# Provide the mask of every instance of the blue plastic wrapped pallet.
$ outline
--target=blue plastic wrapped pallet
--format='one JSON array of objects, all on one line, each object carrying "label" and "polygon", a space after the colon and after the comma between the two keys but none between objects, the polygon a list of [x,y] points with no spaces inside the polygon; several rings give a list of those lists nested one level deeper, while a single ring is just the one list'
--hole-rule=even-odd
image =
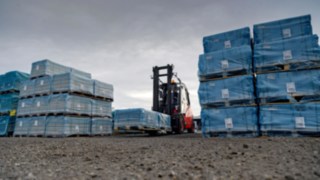
[{"label": "blue plastic wrapped pallet", "polygon": [[18,103],[17,112],[17,116],[24,116],[29,115],[33,107],[34,99],[32,98],[28,99],[20,99]]},{"label": "blue plastic wrapped pallet", "polygon": [[99,97],[106,98],[112,100],[113,100],[113,86],[110,84],[106,83],[96,80],[94,80],[94,96]]},{"label": "blue plastic wrapped pallet", "polygon": [[33,98],[33,102],[29,112],[30,115],[34,115],[47,114],[49,112],[49,108],[50,96],[39,96],[41,97],[37,97]]},{"label": "blue plastic wrapped pallet", "polygon": [[225,106],[229,103],[237,105],[243,104],[242,105],[254,104],[255,98],[254,94],[253,79],[253,75],[245,75],[243,76],[237,76],[229,78],[212,81],[202,82],[200,84],[198,92],[201,107],[218,107]]},{"label": "blue plastic wrapped pallet", "polygon": [[251,45],[250,32],[250,31],[249,27],[244,27],[246,28],[243,28],[226,32],[209,36],[204,37],[203,40],[204,52],[207,53],[219,50],[242,46],[245,45]]},{"label": "blue plastic wrapped pallet", "polygon": [[0,136],[9,136],[7,135],[13,134],[15,122],[15,117],[11,117],[8,115],[3,115],[5,116],[0,116]]},{"label": "blue plastic wrapped pallet", "polygon": [[260,116],[259,118],[262,135],[289,135],[293,136],[306,135],[320,135],[320,103],[305,103],[303,104],[272,104],[260,106]]},{"label": "blue plastic wrapped pallet", "polygon": [[[305,101],[305,102],[313,100],[319,100],[320,90],[320,70],[306,70],[302,71],[282,72],[275,73],[263,74],[258,74],[256,83],[257,95],[260,100],[260,103],[273,102],[284,101],[295,102],[299,101],[301,102]],[[295,97],[300,98],[296,99]]]},{"label": "blue plastic wrapped pallet", "polygon": [[63,74],[55,75],[53,76],[52,87],[52,92],[74,92],[86,94],[93,95],[93,81],[90,79],[75,75],[72,73],[67,73]]},{"label": "blue plastic wrapped pallet", "polygon": [[20,87],[20,92],[19,96],[22,98],[28,97],[32,97],[35,93],[35,81],[37,80],[32,79],[34,80],[27,80],[23,82],[21,88]]},{"label": "blue plastic wrapped pallet", "polygon": [[88,117],[76,117],[56,116],[48,116],[47,119],[45,135],[48,136],[52,136],[63,137],[75,135],[90,135],[90,129],[91,119]]},{"label": "blue plastic wrapped pallet", "polygon": [[263,71],[274,70],[285,70],[281,65],[290,64],[290,69],[307,69],[316,67],[320,67],[320,49],[318,43],[318,35],[312,35],[310,36],[303,36],[281,41],[277,41],[269,43],[255,45],[254,50],[254,62],[255,68],[257,72]]},{"label": "blue plastic wrapped pallet", "polygon": [[89,98],[77,96],[66,94],[57,94],[51,96],[49,104],[49,110],[48,108],[49,113],[54,113],[59,114],[61,113],[66,114],[85,115],[91,115],[92,111],[92,100]]},{"label": "blue plastic wrapped pallet", "polygon": [[35,80],[34,87],[35,85],[34,90],[34,94],[37,95],[47,95],[51,93],[51,85],[52,77],[50,76],[45,76],[43,77],[38,78]]},{"label": "blue plastic wrapped pallet", "polygon": [[252,72],[252,51],[250,46],[241,46],[237,47],[204,54],[199,56],[198,68],[199,68],[198,74],[201,79],[213,78],[226,76],[233,75],[247,74]]},{"label": "blue plastic wrapped pallet", "polygon": [[147,128],[154,129],[160,129],[169,124],[171,125],[171,121],[170,116],[166,115],[161,115],[161,113],[150,111],[141,108],[137,108],[135,109],[129,109],[117,110],[113,112],[114,128],[116,129],[120,129],[128,127],[138,128],[144,128],[149,129]]},{"label": "blue plastic wrapped pallet", "polygon": [[33,63],[32,66],[31,74],[31,78],[34,78],[49,75],[47,76],[52,76],[58,74],[68,73],[72,73],[79,76],[87,78],[91,78],[91,74],[78,70],[55,63],[49,60],[45,59],[45,60],[38,61]]},{"label": "blue plastic wrapped pallet", "polygon": [[29,75],[26,73],[21,72],[17,71],[12,71],[5,74],[1,75],[0,76],[0,92],[13,91],[19,91],[23,82],[29,78]]},{"label": "blue plastic wrapped pallet", "polygon": [[113,131],[113,122],[111,118],[105,117],[103,118],[92,118],[91,123],[91,135],[111,135]]},{"label": "blue plastic wrapped pallet", "polygon": [[28,136],[29,134],[29,130],[32,118],[30,117],[20,117],[22,118],[17,118],[16,121],[14,131],[14,136]]},{"label": "blue plastic wrapped pallet", "polygon": [[254,40],[255,44],[257,44],[275,41],[282,40],[295,37],[307,35],[312,35],[311,15],[306,15],[304,16],[294,17],[275,21],[264,23],[254,25],[253,29],[254,35]]},{"label": "blue plastic wrapped pallet", "polygon": [[258,124],[257,111],[257,107],[252,107],[248,106],[246,107],[242,107],[222,108],[206,109],[202,109],[201,112],[202,132],[204,137],[212,137],[216,136],[221,137],[229,137],[227,136],[233,137],[242,136],[249,137],[253,137],[258,135]]},{"label": "blue plastic wrapped pallet", "polygon": [[9,94],[4,94],[0,95],[0,114],[5,114],[12,110],[16,110],[18,105],[18,102],[19,98],[17,93],[11,93]]},{"label": "blue plastic wrapped pallet", "polygon": [[28,135],[31,136],[43,136],[45,135],[46,125],[46,116],[40,116],[36,117],[32,117],[30,120],[29,125]]},{"label": "blue plastic wrapped pallet", "polygon": [[110,117],[112,117],[112,106],[111,102],[98,100],[92,100],[92,116]]}]

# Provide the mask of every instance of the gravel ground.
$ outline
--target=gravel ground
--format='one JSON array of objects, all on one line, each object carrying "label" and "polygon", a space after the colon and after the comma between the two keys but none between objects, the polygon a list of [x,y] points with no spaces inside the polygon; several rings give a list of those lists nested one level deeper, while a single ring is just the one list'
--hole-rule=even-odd
[{"label": "gravel ground", "polygon": [[198,134],[176,135],[155,137],[139,136],[87,137],[57,139],[53,138],[0,138],[0,179],[289,179],[320,179],[320,138],[238,138],[228,139],[218,138],[204,139]]}]

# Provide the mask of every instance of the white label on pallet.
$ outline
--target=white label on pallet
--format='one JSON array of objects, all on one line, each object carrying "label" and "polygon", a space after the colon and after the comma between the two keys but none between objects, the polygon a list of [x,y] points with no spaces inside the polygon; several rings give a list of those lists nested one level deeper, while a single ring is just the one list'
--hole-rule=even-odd
[{"label": "white label on pallet", "polygon": [[292,52],[291,50],[286,50],[284,51],[283,52],[283,60],[288,60],[293,59]]},{"label": "white label on pallet", "polygon": [[100,128],[100,132],[101,131],[103,130],[103,126],[101,124],[99,128]]},{"label": "white label on pallet", "polygon": [[75,129],[78,133],[79,131],[79,126],[77,125],[75,125]]},{"label": "white label on pallet", "polygon": [[231,41],[229,40],[224,42],[224,46],[227,50],[227,48],[231,48]]},{"label": "white label on pallet", "polygon": [[102,107],[98,108],[101,110],[99,111],[103,111],[103,108]]},{"label": "white label on pallet", "polygon": [[21,120],[19,123],[20,128],[21,127],[23,126],[23,122]]},{"label": "white label on pallet", "polygon": [[223,60],[222,59],[221,64],[222,69],[226,69],[229,68],[228,60]]},{"label": "white label on pallet", "polygon": [[84,89],[84,85],[82,84],[80,84],[80,88],[83,89]]},{"label": "white label on pallet", "polygon": [[269,79],[275,80],[275,74],[268,74],[267,77]]},{"label": "white label on pallet", "polygon": [[225,118],[225,127],[228,129],[232,129],[233,127],[233,123],[232,118]]},{"label": "white label on pallet", "polygon": [[23,108],[25,107],[25,103],[23,101],[21,104],[22,109]]},{"label": "white label on pallet", "polygon": [[221,90],[222,94],[222,98],[224,99],[228,99],[229,97],[229,90],[227,89],[223,89]]},{"label": "white label on pallet", "polygon": [[214,87],[215,85],[215,83],[214,82],[210,82],[209,85],[209,86]]},{"label": "white label on pallet", "polygon": [[290,83],[286,83],[287,91],[287,93],[292,93],[296,92],[296,90],[295,83],[293,82],[288,82]]},{"label": "white label on pallet", "polygon": [[42,86],[44,85],[44,81],[42,79],[40,82],[41,87]]},{"label": "white label on pallet", "polygon": [[79,104],[77,104],[77,108],[80,109],[81,107],[81,105]]},{"label": "white label on pallet", "polygon": [[295,122],[296,128],[305,128],[305,122],[304,117],[295,117]]},{"label": "white label on pallet", "polygon": [[41,105],[40,101],[37,102],[37,107],[40,107]]},{"label": "white label on pallet", "polygon": [[34,126],[38,126],[38,121],[36,119],[34,122]]},{"label": "white label on pallet", "polygon": [[39,70],[39,65],[36,65],[36,70]]},{"label": "white label on pallet", "polygon": [[211,60],[212,58],[212,56],[211,55],[207,55],[206,57],[205,55],[206,60]]},{"label": "white label on pallet", "polygon": [[287,38],[291,37],[291,29],[289,28],[285,29],[283,29],[282,32],[283,38]]},{"label": "white label on pallet", "polygon": [[25,92],[27,90],[27,86],[25,85],[23,89]]}]

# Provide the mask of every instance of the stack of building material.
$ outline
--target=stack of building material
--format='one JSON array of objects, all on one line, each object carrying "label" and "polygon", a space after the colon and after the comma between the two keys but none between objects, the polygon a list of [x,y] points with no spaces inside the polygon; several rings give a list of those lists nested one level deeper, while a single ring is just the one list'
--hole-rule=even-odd
[{"label": "stack of building material", "polygon": [[320,95],[320,49],[318,43],[318,36],[312,34],[311,17],[309,15],[254,25],[254,62],[257,80],[256,85],[260,108],[259,119],[262,135],[289,134],[294,136],[305,135],[320,135],[320,122],[317,117],[320,115],[318,102]]},{"label": "stack of building material", "polygon": [[113,87],[114,86],[101,82],[96,89],[96,80],[91,79],[91,74],[57,64],[47,60],[32,63],[31,79],[25,82],[21,89],[18,111],[18,121],[14,134],[17,136],[61,136],[84,135],[102,135],[111,134],[112,130],[112,115]]},{"label": "stack of building material", "polygon": [[257,108],[255,104],[254,79],[252,72],[252,55],[250,33],[250,29],[247,27],[236,30],[205,37],[203,38],[204,54],[199,56],[199,61],[198,65],[199,69],[198,73],[200,81],[200,85],[198,93],[201,107],[202,107],[201,114],[203,137],[222,136],[258,136],[257,119]]},{"label": "stack of building material", "polygon": [[171,129],[171,119],[169,115],[167,115],[153,111],[146,110],[141,108],[136,108],[138,109],[131,109],[115,110],[113,113],[114,125],[114,129],[118,131],[122,131],[120,130],[127,131],[133,130],[146,131],[157,131],[161,130],[170,131]]},{"label": "stack of building material", "polygon": [[0,76],[0,136],[7,136],[13,134],[15,124],[16,116],[16,110],[18,105],[19,95],[19,90],[22,83],[29,78],[28,74],[16,71],[12,71]]}]

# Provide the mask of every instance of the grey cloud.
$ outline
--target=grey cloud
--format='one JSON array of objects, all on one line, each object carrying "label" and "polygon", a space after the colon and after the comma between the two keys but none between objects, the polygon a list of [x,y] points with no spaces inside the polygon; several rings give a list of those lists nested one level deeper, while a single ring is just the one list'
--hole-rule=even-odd
[{"label": "grey cloud", "polygon": [[280,1],[276,0],[262,1],[250,0],[242,1],[232,0],[228,1],[192,0],[104,0],[67,0],[46,1],[42,0],[0,0],[0,56],[1,60],[0,74],[11,70],[19,70],[30,72],[32,62],[45,58],[92,73],[94,78],[114,84],[115,90],[115,101],[114,106],[118,108],[137,107],[151,108],[152,100],[150,96],[152,89],[152,81],[149,77],[152,73],[152,67],[156,65],[174,64],[179,76],[187,85],[190,91],[192,104],[195,114],[199,114],[200,110],[197,94],[198,83],[197,72],[198,55],[202,53],[202,37],[208,35],[243,27],[266,21],[306,14],[312,14],[314,33],[320,33],[320,12],[318,8],[320,4],[317,0],[300,1],[296,0],[286,0]]}]

